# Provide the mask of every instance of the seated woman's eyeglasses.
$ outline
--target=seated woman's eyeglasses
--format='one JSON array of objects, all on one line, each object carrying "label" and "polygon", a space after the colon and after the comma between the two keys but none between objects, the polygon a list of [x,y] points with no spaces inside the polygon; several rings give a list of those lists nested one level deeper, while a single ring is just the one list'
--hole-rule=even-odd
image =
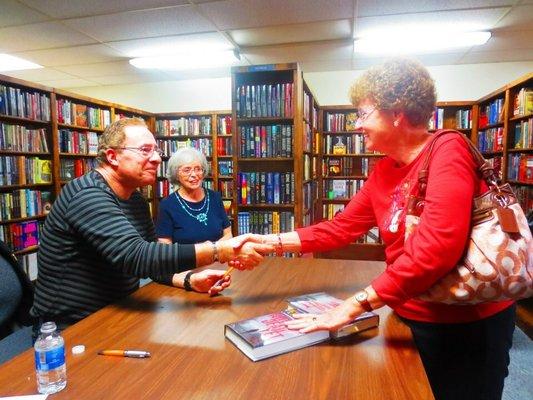
[{"label": "seated woman's eyeglasses", "polygon": [[367,111],[366,111],[359,109],[358,112],[358,117],[356,123],[357,126],[360,126],[364,121],[368,119],[368,118],[377,108],[378,107],[374,107]]},{"label": "seated woman's eyeglasses", "polygon": [[184,175],[185,176],[189,176],[193,174],[191,173],[195,173],[197,175],[203,175],[204,171],[205,170],[201,167],[184,167],[179,169],[180,174]]},{"label": "seated woman's eyeglasses", "polygon": [[136,152],[144,157],[149,158],[156,152],[160,157],[164,157],[164,152],[159,147],[155,146],[156,147],[147,146],[143,146],[141,147],[113,147],[113,149],[128,150]]}]

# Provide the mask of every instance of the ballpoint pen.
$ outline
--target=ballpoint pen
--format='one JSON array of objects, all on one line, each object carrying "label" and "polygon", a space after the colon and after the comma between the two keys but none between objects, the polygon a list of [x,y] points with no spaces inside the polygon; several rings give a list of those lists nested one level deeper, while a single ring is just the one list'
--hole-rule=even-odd
[{"label": "ballpoint pen", "polygon": [[[224,278],[229,275],[231,274],[231,273],[234,269],[234,267],[229,267],[225,272],[221,278],[216,282],[215,283],[212,287],[218,286],[222,284],[224,282]],[[209,294],[212,296],[215,294]]]},{"label": "ballpoint pen", "polygon": [[98,352],[99,355],[114,356],[128,357],[135,358],[146,358],[151,356],[151,355],[148,351],[132,350],[102,350]]}]

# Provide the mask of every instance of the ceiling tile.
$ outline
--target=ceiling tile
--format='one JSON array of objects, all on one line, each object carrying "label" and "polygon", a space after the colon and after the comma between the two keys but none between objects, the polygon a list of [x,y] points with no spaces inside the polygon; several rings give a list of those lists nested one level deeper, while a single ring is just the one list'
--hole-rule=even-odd
[{"label": "ceiling tile", "polygon": [[50,87],[57,88],[65,88],[80,87],[99,86],[99,84],[89,80],[79,79],[73,78],[75,79],[55,80],[50,80],[40,81],[39,83]]},{"label": "ceiling tile", "polygon": [[530,26],[531,30],[511,31],[495,31],[490,39],[485,45],[472,47],[472,51],[476,52],[506,50],[511,48],[518,49],[529,49],[533,50],[533,25]]},{"label": "ceiling tile", "polygon": [[273,44],[329,40],[347,38],[351,38],[352,24],[350,20],[344,19],[345,20],[325,21],[288,25],[275,26],[231,31],[228,33],[239,46],[256,46]]},{"label": "ceiling tile", "polygon": [[63,72],[50,68],[39,68],[41,69],[26,70],[7,72],[2,72],[4,74],[21,79],[36,82],[36,81],[55,80],[72,79],[73,76]]},{"label": "ceiling tile", "polygon": [[211,32],[198,34],[171,36],[143,39],[109,42],[105,44],[118,50],[125,55],[129,57],[144,57],[171,53],[176,52],[185,47],[188,48],[201,46],[206,47],[220,49],[232,49],[234,46],[221,34],[217,32]]},{"label": "ceiling tile", "polygon": [[113,41],[154,37],[166,35],[172,35],[213,31],[215,30],[212,24],[202,16],[191,6],[179,6],[175,7],[143,11],[136,11],[76,19],[66,20],[65,23],[73,28],[83,32],[101,41]]},{"label": "ceiling tile", "polygon": [[397,0],[393,1],[387,0],[358,0],[357,7],[358,17],[394,14],[415,13],[419,13],[450,10],[463,10],[475,8],[484,8],[514,5],[515,1],[511,0],[448,0],[444,1],[440,0],[426,0],[422,1],[402,0]]},{"label": "ceiling tile", "polygon": [[2,0],[1,4],[0,21],[0,27],[12,26],[40,22],[50,20],[49,17],[39,12],[27,7],[16,0]]},{"label": "ceiling tile", "polygon": [[129,75],[134,74],[140,70],[129,64],[128,60],[122,60],[120,61],[77,65],[61,66],[55,68],[59,70],[77,76],[90,78],[97,77],[118,75],[122,74]]},{"label": "ceiling tile", "polygon": [[510,12],[495,25],[495,28],[505,30],[525,30],[533,28],[533,0],[531,5],[524,5],[513,7]]},{"label": "ceiling tile", "polygon": [[77,45],[95,43],[96,41],[57,22],[46,22],[13,27],[0,28],[0,50],[13,52],[53,48],[56,47],[64,47],[72,45]]},{"label": "ceiling tile", "polygon": [[202,11],[211,18],[218,28],[223,30],[247,28],[274,25],[281,25],[326,20],[344,19],[353,16],[353,0],[272,0],[268,1],[262,0],[229,0],[222,2],[210,3],[199,6]]},{"label": "ceiling tile", "polygon": [[227,77],[231,77],[231,67],[223,67],[221,68],[209,68],[192,70],[172,71],[165,71],[169,76],[172,80],[182,80],[203,79],[222,78]]},{"label": "ceiling tile", "polygon": [[530,49],[511,49],[509,50],[505,50],[482,52],[470,52],[460,59],[458,63],[461,64],[492,63],[499,62],[522,61],[533,61],[533,51]]},{"label": "ceiling tile", "polygon": [[31,51],[16,53],[14,54],[44,66],[52,66],[71,65],[109,61],[124,58],[121,53],[104,45],[98,44],[96,45],[91,45],[68,47],[55,49]]},{"label": "ceiling tile", "polygon": [[167,81],[171,79],[164,73],[160,72],[154,72],[149,74],[129,74],[113,75],[98,77],[91,78],[91,80],[98,83],[102,85],[113,85],[134,84],[138,84],[148,82]]},{"label": "ceiling tile", "polygon": [[305,62],[350,59],[353,57],[353,45],[352,41],[334,41],[321,43],[286,45],[246,48],[243,54],[252,64],[263,64],[289,62]]},{"label": "ceiling tile", "polygon": [[63,18],[82,17],[135,10],[139,10],[184,4],[188,4],[188,0],[124,0],[120,1],[98,0],[67,0],[20,0],[28,5],[56,18]]},{"label": "ceiling tile", "polygon": [[431,13],[418,13],[369,17],[362,17],[357,19],[355,36],[359,37],[377,29],[403,28],[409,25],[424,25],[430,28],[440,25],[448,25],[452,28],[456,29],[464,24],[475,29],[491,29],[496,23],[510,8],[506,8],[485,9],[454,11],[443,11]]}]

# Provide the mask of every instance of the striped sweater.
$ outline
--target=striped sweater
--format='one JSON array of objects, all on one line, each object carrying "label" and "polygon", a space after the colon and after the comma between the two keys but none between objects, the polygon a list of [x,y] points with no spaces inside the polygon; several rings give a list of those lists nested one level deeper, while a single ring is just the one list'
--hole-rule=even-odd
[{"label": "striped sweater", "polygon": [[92,171],[66,185],[53,205],[51,213],[47,216],[41,237],[38,255],[38,274],[34,302],[31,314],[44,320],[53,320],[63,327],[79,320],[107,305],[134,292],[139,287],[139,278],[151,277],[156,280],[168,282],[173,273],[193,268],[195,264],[194,245],[160,244],[155,242],[155,229],[149,213],[148,205],[139,192],[134,192],[128,200],[119,199],[98,172]]}]

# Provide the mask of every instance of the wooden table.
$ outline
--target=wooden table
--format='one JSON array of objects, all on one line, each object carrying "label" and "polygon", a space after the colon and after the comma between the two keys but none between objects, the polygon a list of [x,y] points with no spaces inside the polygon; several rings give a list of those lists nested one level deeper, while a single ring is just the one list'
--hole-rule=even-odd
[{"label": "wooden table", "polygon": [[[343,341],[324,343],[254,363],[224,338],[224,324],[284,309],[286,297],[324,290],[343,299],[363,287],[384,268],[381,262],[311,259],[281,259],[271,258],[251,272],[235,271],[232,286],[221,296],[214,298],[153,283],[144,287],[119,304],[109,306],[63,331],[67,349],[67,388],[50,398],[57,399],[372,399],[433,399],[431,390],[408,328],[386,307],[378,311],[381,318],[380,326]],[[29,350],[0,367],[0,396],[36,393],[33,352]],[[150,351],[153,357],[145,359],[97,356],[100,349],[138,349]],[[86,352],[80,355],[71,355],[71,347],[79,344],[86,345]]]}]

